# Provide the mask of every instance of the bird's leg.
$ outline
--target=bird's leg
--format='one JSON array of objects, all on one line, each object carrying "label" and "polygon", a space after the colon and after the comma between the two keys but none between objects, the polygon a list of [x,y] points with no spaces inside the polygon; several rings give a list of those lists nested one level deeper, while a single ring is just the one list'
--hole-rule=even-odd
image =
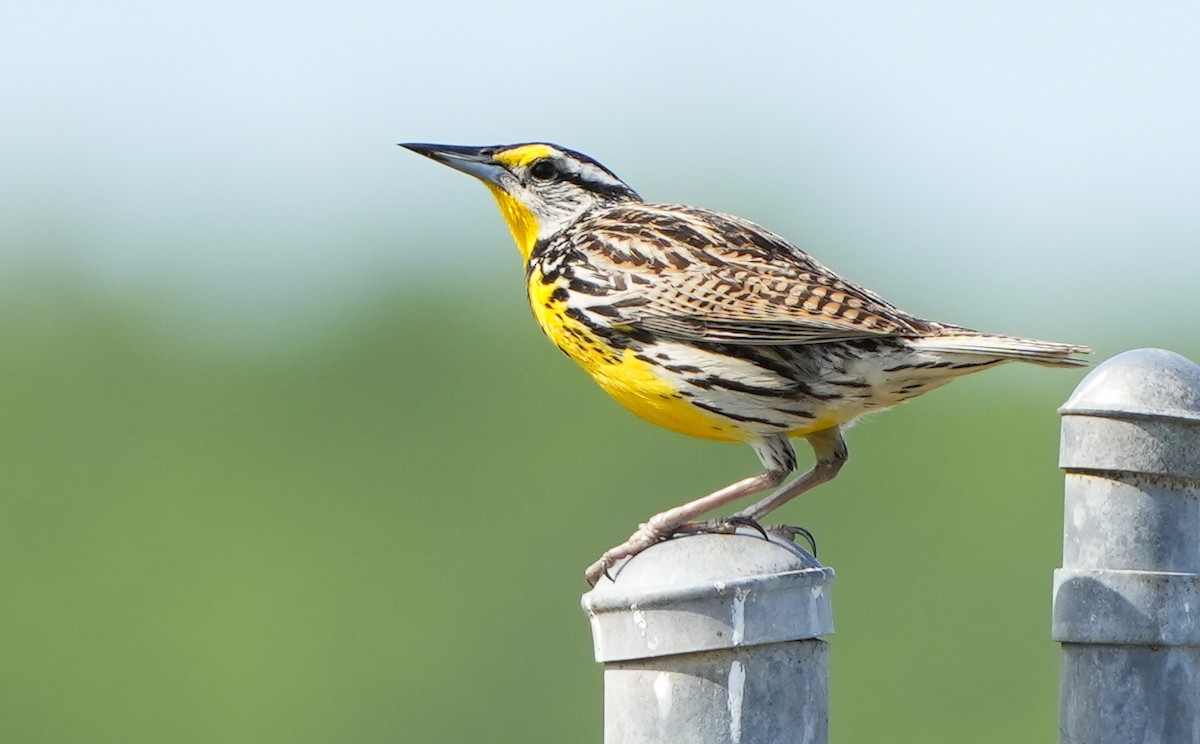
[{"label": "bird's leg", "polygon": [[816,456],[816,462],[811,470],[792,481],[757,503],[736,513],[734,517],[745,518],[757,521],[784,504],[816,486],[832,480],[838,473],[848,458],[848,450],[838,427],[833,427],[807,436]]},{"label": "bird's leg", "polygon": [[685,525],[706,513],[738,499],[772,488],[781,483],[796,466],[794,449],[786,436],[776,435],[750,443],[766,468],[765,472],[738,481],[703,497],[655,515],[641,525],[625,542],[606,551],[597,562],[588,567],[585,573],[588,582],[594,585],[603,574],[620,559],[632,556],[669,537]]}]

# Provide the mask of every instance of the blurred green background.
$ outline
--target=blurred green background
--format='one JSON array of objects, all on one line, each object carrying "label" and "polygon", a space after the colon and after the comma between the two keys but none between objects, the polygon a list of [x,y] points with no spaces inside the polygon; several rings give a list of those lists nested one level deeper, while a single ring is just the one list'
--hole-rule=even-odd
[{"label": "blurred green background", "polygon": [[[1192,91],[1200,13],[1189,4],[981,3],[606,6],[604,10],[547,3],[270,3],[91,4],[62,0],[0,11],[0,483],[0,742],[601,741],[601,678],[579,602],[582,568],[649,514],[753,472],[750,448],[684,439],[625,414],[540,336],[525,305],[517,256],[485,189],[394,146],[405,139],[484,144],[546,138],[596,155],[651,200],[691,202],[742,214],[794,239],[830,265],[919,314],[988,329],[1093,345],[1100,359],[1134,346],[1163,346],[1200,359],[1194,319],[1200,109]],[[1057,721],[1056,648],[1049,638],[1050,575],[1060,561],[1061,505],[1056,412],[1083,372],[1011,367],[969,378],[854,428],[842,476],[780,513],[819,535],[823,559],[838,570],[832,643],[833,742],[1052,741]]]}]

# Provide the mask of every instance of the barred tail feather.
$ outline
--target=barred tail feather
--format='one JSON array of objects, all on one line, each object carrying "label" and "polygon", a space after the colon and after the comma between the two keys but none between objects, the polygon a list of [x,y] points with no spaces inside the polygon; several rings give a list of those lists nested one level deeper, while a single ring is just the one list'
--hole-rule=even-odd
[{"label": "barred tail feather", "polygon": [[1091,349],[1083,346],[1007,336],[976,334],[960,334],[909,339],[909,345],[918,350],[939,353],[949,353],[975,355],[1000,359],[1019,361],[1054,367],[1071,367],[1086,366],[1088,361],[1072,355],[1091,353]]}]

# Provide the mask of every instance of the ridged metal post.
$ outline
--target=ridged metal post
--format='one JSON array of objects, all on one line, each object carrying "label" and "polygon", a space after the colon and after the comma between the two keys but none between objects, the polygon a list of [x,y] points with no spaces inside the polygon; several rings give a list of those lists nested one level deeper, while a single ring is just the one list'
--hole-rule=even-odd
[{"label": "ridged metal post", "polygon": [[1069,744],[1200,744],[1200,368],[1173,352],[1141,348],[1106,361],[1086,377],[1063,407],[1060,465],[1066,473],[1063,567],[1054,573],[1053,638],[1062,643],[1060,702],[1060,743]]},{"label": "ridged metal post", "polygon": [[828,740],[828,679],[827,644],[819,638],[833,633],[830,586],[835,573],[790,542],[742,533],[734,535],[704,534],[677,538],[655,545],[621,566],[614,574],[615,581],[603,580],[581,600],[591,624],[596,659],[605,665],[605,744],[825,744]]}]

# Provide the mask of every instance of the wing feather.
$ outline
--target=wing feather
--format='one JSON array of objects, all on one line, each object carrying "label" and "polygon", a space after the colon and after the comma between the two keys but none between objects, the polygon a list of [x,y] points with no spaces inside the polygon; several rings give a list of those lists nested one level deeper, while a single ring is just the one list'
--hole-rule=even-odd
[{"label": "wing feather", "polygon": [[888,336],[921,336],[936,333],[938,326],[906,313],[865,288],[847,282],[781,237],[738,217],[691,207],[637,203],[611,208],[576,225],[569,238],[597,273],[619,278],[617,283],[626,289],[609,294],[617,323],[684,340],[765,344],[805,344]]}]

